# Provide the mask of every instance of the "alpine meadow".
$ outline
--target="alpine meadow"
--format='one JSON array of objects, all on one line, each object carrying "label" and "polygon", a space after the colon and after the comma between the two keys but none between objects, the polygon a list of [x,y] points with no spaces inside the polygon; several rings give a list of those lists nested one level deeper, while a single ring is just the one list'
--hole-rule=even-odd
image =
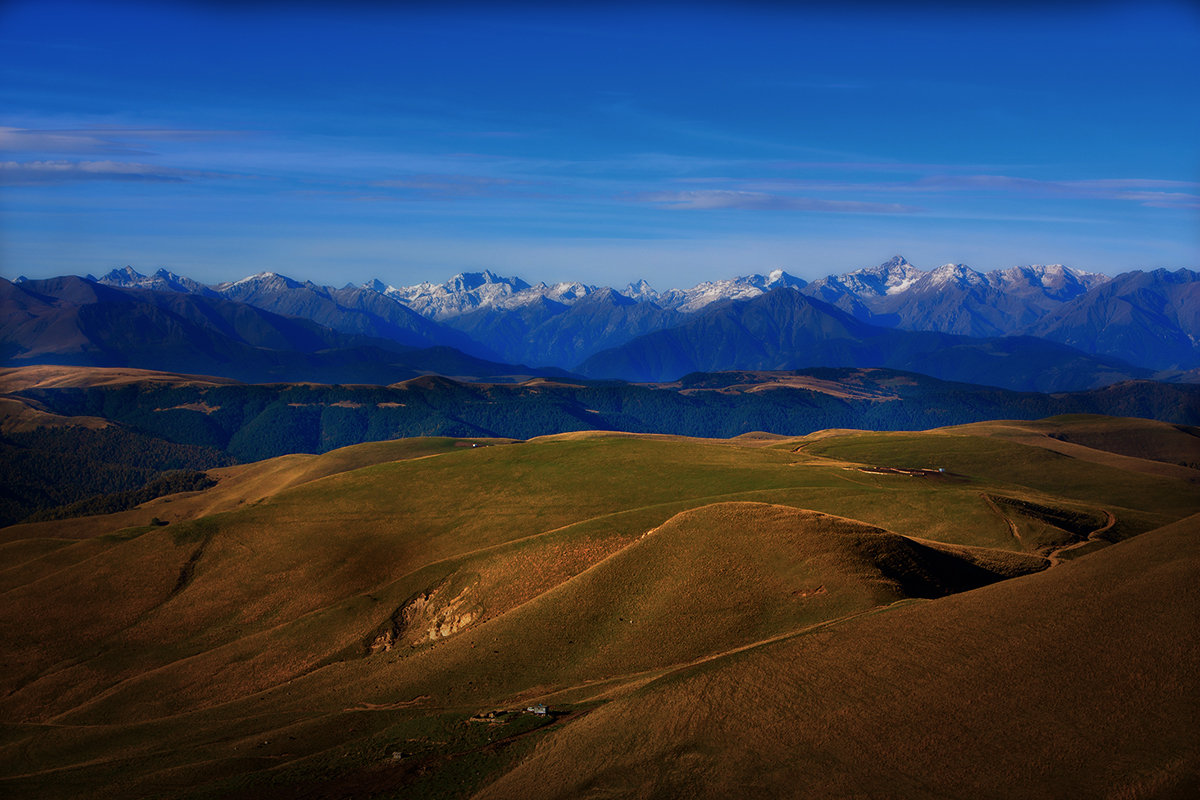
[{"label": "alpine meadow", "polygon": [[1192,3],[870,3],[544,4],[11,0],[0,16],[0,796],[33,800],[727,800],[1066,798],[1173,800],[1200,795],[1200,104],[1200,13]]}]

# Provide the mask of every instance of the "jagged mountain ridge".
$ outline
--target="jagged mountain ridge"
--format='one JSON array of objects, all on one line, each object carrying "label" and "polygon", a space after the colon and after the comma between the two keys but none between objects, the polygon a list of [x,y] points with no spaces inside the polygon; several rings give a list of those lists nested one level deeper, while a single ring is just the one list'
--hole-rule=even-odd
[{"label": "jagged mountain ridge", "polygon": [[1058,343],[1032,337],[977,338],[927,331],[903,331],[869,324],[829,304],[787,289],[777,289],[749,300],[732,301],[713,306],[679,326],[641,336],[621,346],[597,354],[580,365],[577,370],[591,377],[653,382],[674,380],[688,373],[751,369],[773,370],[839,366],[882,367],[918,372],[942,379],[1029,391],[1050,392],[1099,387],[1123,380],[1148,377],[1150,372],[1113,359],[1094,356]]},{"label": "jagged mountain ridge", "polygon": [[640,335],[671,327],[689,319],[688,314],[647,301],[638,301],[612,289],[595,289],[569,305],[546,297],[515,308],[480,308],[450,320],[446,323],[481,341],[489,342],[502,360],[514,358],[524,363],[574,365],[603,350],[621,345]]},{"label": "jagged mountain ridge", "polygon": [[274,272],[262,272],[238,280],[207,286],[161,268],[148,277],[128,266],[114,269],[100,278],[88,278],[109,286],[220,295],[252,304],[272,294],[306,287],[332,294],[360,289],[386,296],[429,319],[445,321],[486,308],[513,309],[548,300],[568,306],[597,292],[613,292],[631,300],[656,303],[662,307],[687,312],[697,311],[714,302],[730,299],[745,299],[782,286],[801,288],[808,284],[778,268],[766,275],[754,274],[729,279],[703,282],[689,289],[669,289],[658,293],[644,278],[620,290],[572,281],[532,285],[517,277],[504,277],[490,271],[460,273],[441,284],[426,282],[398,288],[375,278],[360,285],[348,284],[339,289],[296,280]]},{"label": "jagged mountain ridge", "polygon": [[1159,370],[1186,370],[1200,366],[1200,273],[1184,269],[1172,272],[1161,270],[1125,273],[1095,287],[1027,327],[1029,334],[1070,345],[1091,353],[1122,353],[1126,359]]},{"label": "jagged mountain ridge", "polygon": [[978,336],[1020,335],[1051,311],[1109,280],[1107,276],[1058,265],[1019,266],[982,273],[962,264],[946,264],[925,272],[898,256],[881,265],[815,281],[804,292],[864,320],[891,327]]},{"label": "jagged mountain ridge", "polygon": [[805,282],[780,270],[726,280],[705,282],[688,290],[673,289],[659,294],[643,279],[624,291],[573,282],[531,285],[519,278],[502,277],[490,271],[458,274],[442,284],[424,283],[398,288],[375,279],[358,286],[348,284],[340,289],[295,280],[270,271],[233,281],[206,287],[162,269],[147,277],[126,266],[98,278],[100,284],[157,291],[187,292],[232,299],[284,315],[302,317],[343,332],[385,338],[414,346],[446,345],[485,359],[514,360],[518,363],[569,367],[604,349],[622,344],[638,335],[678,324],[685,316],[722,300],[752,297],[779,286],[803,287]]},{"label": "jagged mountain ridge", "polygon": [[[698,284],[690,289],[657,291],[642,279],[620,290],[574,282],[535,285],[488,271],[458,274],[442,284],[425,283],[398,288],[376,280],[335,289],[264,272],[232,283],[205,286],[162,269],[147,278],[126,267],[98,280],[109,285],[225,296],[286,315],[301,316],[347,333],[359,333],[415,344],[445,344],[485,358],[570,368],[608,348],[617,347],[643,334],[676,326],[717,303],[753,298],[773,289],[787,287],[833,305],[863,321],[886,327],[981,337],[1036,336],[1155,369],[1185,371],[1200,368],[1200,323],[1194,297],[1200,279],[1195,272],[1130,272],[1116,278],[1059,265],[1030,265],[980,272],[962,264],[946,264],[926,272],[899,255],[882,264],[806,283],[782,270]],[[1105,294],[1108,286],[1134,287],[1114,294]]]},{"label": "jagged mountain ridge", "polygon": [[448,346],[485,359],[495,354],[458,331],[447,328],[374,290],[347,286],[339,289],[306,281],[302,282],[274,272],[263,272],[235,281],[207,286],[162,269],[149,276],[144,276],[128,267],[106,273],[97,283],[122,288],[187,293],[239,302],[280,315],[303,318],[344,333],[384,339],[411,347]]},{"label": "jagged mountain ridge", "polygon": [[[98,279],[91,275],[87,276],[87,280],[118,288],[126,288],[156,291],[167,291],[196,294],[204,296],[219,296],[218,292],[212,288],[190,278],[181,276],[164,268],[160,268],[149,276],[139,273],[130,266],[115,268]],[[17,283],[23,282],[19,278]]]},{"label": "jagged mountain ridge", "polygon": [[491,378],[545,372],[476,358],[448,346],[412,347],[388,339],[345,333],[298,316],[285,316],[219,296],[115,287],[73,276],[14,283],[0,277],[0,358],[7,365],[48,364],[139,368],[224,376],[254,382],[390,383],[430,373]]}]

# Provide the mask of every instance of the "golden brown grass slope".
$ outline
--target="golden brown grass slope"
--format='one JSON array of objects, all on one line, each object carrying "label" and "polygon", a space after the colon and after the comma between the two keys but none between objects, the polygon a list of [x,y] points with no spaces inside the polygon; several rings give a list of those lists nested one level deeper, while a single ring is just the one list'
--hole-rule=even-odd
[{"label": "golden brown grass slope", "polygon": [[67,417],[48,412],[26,399],[0,396],[0,434],[22,433],[45,427],[51,428],[77,426],[93,429],[103,428],[111,424],[107,420],[97,417],[77,416]]},{"label": "golden brown grass slope", "polygon": [[947,433],[970,433],[1001,437],[1032,444],[1071,456],[1164,476],[1200,479],[1200,429],[1145,419],[1114,418],[1096,415],[1068,415],[1037,421],[1013,421],[976,423],[943,429]]},{"label": "golden brown grass slope", "polygon": [[[987,746],[987,725],[1009,714],[1015,730],[1036,741],[1060,711],[1084,734],[1047,738],[1073,759],[1140,711],[1088,711],[1068,684],[1077,671],[1107,670],[1125,693],[1125,668],[1180,696],[1179,713],[1190,712],[1187,673],[1147,659],[1190,654],[1158,641],[1155,617],[1131,635],[1128,665],[1112,664],[1102,634],[1166,590],[1176,598],[1163,632],[1196,609],[1194,591],[1176,586],[1172,534],[1126,540],[1200,512],[1195,482],[1081,458],[986,431],[888,435],[848,431],[767,445],[661,436],[576,434],[471,448],[454,439],[403,440],[230,468],[216,487],[109,516],[9,528],[0,556],[0,794],[25,797],[463,797],[490,783],[502,797],[541,781],[548,792],[687,796],[693,779],[741,795],[779,793],[786,784],[828,774],[812,793],[920,793],[925,769],[967,747],[952,731]],[[1176,780],[1153,747],[1148,756],[1129,751],[1103,778]],[[547,701],[562,715],[479,726],[471,715]],[[987,789],[1013,762],[1011,736],[999,733],[993,760],[973,787]],[[899,733],[878,731],[911,698],[913,721]],[[882,757],[911,737],[915,767]],[[1157,706],[1149,718],[1168,731],[1183,718]],[[878,466],[946,469],[947,473],[863,472]],[[1021,776],[1051,774],[1054,766],[1036,760]],[[882,765],[847,784],[868,756]],[[1062,699],[1049,699],[1045,681],[1062,682]]]},{"label": "golden brown grass slope", "polygon": [[962,797],[1194,797],[1200,788],[1200,638],[1200,517],[1194,516],[1062,567],[925,604],[900,608],[764,645],[667,676],[570,724],[543,742],[526,761],[477,795],[481,798]]},{"label": "golden brown grass slope", "polygon": [[[321,454],[291,454],[254,463],[211,469],[208,474],[218,482],[216,486],[202,492],[188,492],[158,498],[128,511],[103,516],[18,524],[0,529],[0,543],[49,537],[59,539],[84,539],[148,525],[155,517],[172,523],[236,509],[262,501],[287,489],[312,481],[372,465],[425,457],[454,451],[464,445],[490,446],[511,443],[501,439],[457,439],[445,437],[427,437],[366,443]],[[71,416],[70,420],[88,419]]]},{"label": "golden brown grass slope", "polygon": [[46,388],[116,386],[135,384],[162,384],[182,386],[235,384],[239,382],[228,378],[185,374],[130,368],[113,368],[43,365],[0,368],[0,394],[7,394],[31,388]]}]

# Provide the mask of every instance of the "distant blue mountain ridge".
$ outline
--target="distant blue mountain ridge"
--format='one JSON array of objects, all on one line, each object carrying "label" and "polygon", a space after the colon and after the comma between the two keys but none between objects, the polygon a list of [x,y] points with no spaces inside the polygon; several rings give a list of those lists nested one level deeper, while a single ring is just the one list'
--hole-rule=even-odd
[{"label": "distant blue mountain ridge", "polygon": [[[482,362],[565,369],[593,377],[664,381],[698,369],[768,369],[819,366],[880,366],[924,372],[941,378],[1044,391],[1088,388],[1135,376],[1195,381],[1200,363],[1200,273],[1188,270],[1125,273],[1112,278],[1059,265],[1015,267],[983,273],[952,263],[925,272],[898,256],[882,264],[808,283],[781,270],[658,292],[643,280],[619,290],[573,282],[534,285],[487,271],[459,274],[445,283],[395,287],[377,280],[338,288],[297,281],[270,271],[210,287],[162,268],[148,277],[126,266],[97,278],[47,281],[17,281],[6,289],[6,306],[20,289],[55,298],[53,305],[80,301],[86,285],[149,298],[160,309],[172,305],[162,298],[185,296],[200,304],[235,303],[285,318],[299,319],[356,339],[358,345],[378,348],[450,348]],[[25,325],[18,336],[13,324],[30,310],[14,308],[6,317],[3,345],[9,364],[58,355],[72,348],[93,358],[127,352],[131,344],[80,347],[78,325],[63,341],[63,325]],[[83,304],[110,305],[114,298],[96,296]],[[497,376],[502,366],[476,370]],[[524,366],[513,374],[533,374]]]}]

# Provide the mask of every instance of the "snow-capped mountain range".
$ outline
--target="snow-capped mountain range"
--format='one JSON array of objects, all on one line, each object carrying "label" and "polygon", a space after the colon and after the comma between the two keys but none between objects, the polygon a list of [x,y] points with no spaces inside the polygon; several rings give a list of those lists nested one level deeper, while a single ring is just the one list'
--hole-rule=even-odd
[{"label": "snow-capped mountain range", "polygon": [[[730,279],[705,282],[686,290],[670,289],[659,293],[644,278],[619,290],[577,282],[541,283],[531,285],[520,278],[500,276],[486,269],[482,272],[461,273],[441,284],[425,282],[407,287],[395,287],[374,279],[354,288],[368,289],[395,299],[431,319],[442,321],[484,309],[517,309],[546,300],[568,306],[596,292],[613,291],[633,301],[654,303],[663,308],[688,313],[699,310],[714,302],[732,299],[747,299],[779,287],[802,288],[806,282],[777,269],[765,276],[757,274]],[[153,277],[144,280],[163,282]]]},{"label": "snow-capped mountain range", "polygon": [[572,368],[599,352],[661,329],[672,328],[728,302],[747,301],[776,290],[791,290],[829,304],[871,325],[981,337],[1032,335],[1068,344],[1092,353],[1126,359],[1157,369],[1192,369],[1200,364],[1200,325],[1194,305],[1200,285],[1195,272],[1130,272],[1114,278],[1061,265],[1027,265],[981,272],[954,262],[924,271],[898,255],[884,263],[807,283],[781,270],[701,283],[688,289],[655,290],[645,279],[618,289],[572,282],[530,284],[520,278],[500,276],[490,271],[462,273],[445,282],[396,287],[376,280],[335,289],[265,271],[236,281],[207,286],[162,268],[148,277],[126,266],[93,281],[115,287],[195,294],[246,303],[274,313],[306,318],[343,332],[375,336],[417,346],[448,345],[482,357],[517,363]]},{"label": "snow-capped mountain range", "polygon": [[862,300],[937,290],[947,287],[966,288],[988,288],[1002,291],[1043,292],[1057,300],[1066,301],[1109,279],[1106,275],[1082,271],[1061,265],[1042,265],[1020,266],[980,273],[963,264],[948,263],[929,271],[920,270],[899,255],[880,265],[858,270],[838,276],[830,276],[814,282],[810,293],[851,294]]},{"label": "snow-capped mountain range", "polygon": [[378,278],[368,282],[361,287],[383,293],[432,319],[442,321],[481,309],[517,309],[544,299],[568,305],[593,292],[598,288],[577,282],[565,282],[549,285],[542,283],[532,286],[519,278],[505,278],[486,270],[478,273],[461,273],[442,284],[423,283],[406,287],[382,286]]},{"label": "snow-capped mountain range", "polygon": [[1057,265],[1018,266],[982,273],[962,264],[946,264],[924,272],[898,256],[881,265],[815,281],[804,289],[805,293],[832,304],[864,320],[910,330],[929,330],[975,336],[1011,335],[1021,333],[1056,308],[1111,280],[1108,276]]},{"label": "snow-capped mountain range", "polygon": [[[719,301],[749,299],[778,288],[791,288],[834,304],[849,296],[871,307],[880,299],[958,289],[982,288],[1024,294],[1040,293],[1062,303],[1111,278],[1107,276],[1058,265],[1019,266],[980,274],[964,264],[947,264],[925,272],[898,255],[883,264],[823,278],[810,284],[778,268],[772,272],[704,282],[687,289],[670,288],[659,293],[645,279],[613,291],[633,301],[654,303],[662,308],[691,314]],[[489,271],[461,273],[440,284],[425,282],[400,288],[374,279],[360,285],[349,284],[339,290],[294,280],[274,272],[263,272],[234,281],[207,286],[162,268],[148,276],[126,266],[93,280],[109,286],[215,295],[240,300],[302,287],[329,292],[363,289],[389,297],[428,318],[443,321],[484,309],[518,309],[545,300],[568,306],[589,295],[610,288],[575,282],[529,284],[518,277],[504,277]]]}]

